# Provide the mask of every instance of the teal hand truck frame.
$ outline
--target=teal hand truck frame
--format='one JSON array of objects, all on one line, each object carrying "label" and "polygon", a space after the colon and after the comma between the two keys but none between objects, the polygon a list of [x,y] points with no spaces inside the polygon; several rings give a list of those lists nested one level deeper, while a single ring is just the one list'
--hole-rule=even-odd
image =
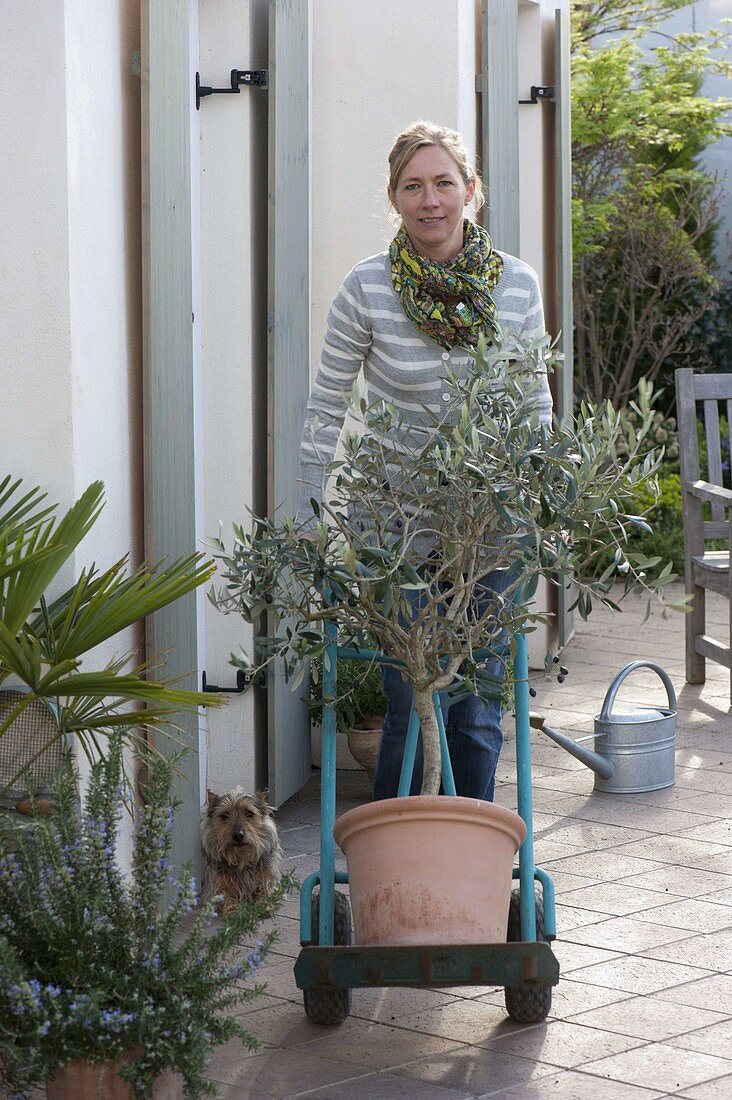
[{"label": "teal hand truck frame", "polygon": [[[300,902],[300,951],[294,970],[297,987],[302,989],[306,1015],[314,1022],[326,1025],[341,1024],[350,1013],[351,989],[369,987],[504,986],[507,1014],[518,1023],[535,1023],[545,1018],[551,1006],[551,992],[559,977],[559,965],[549,945],[556,935],[554,889],[551,877],[534,863],[527,642],[523,633],[516,636],[514,660],[514,689],[517,771],[517,808],[526,825],[526,834],[513,875],[519,886],[511,894],[506,942],[489,944],[395,946],[352,946],[350,910],[347,896],[334,888],[348,881],[347,873],[335,870],[336,750],[336,722],[335,707],[338,658],[392,663],[378,651],[338,647],[335,623],[325,623],[326,643],[322,679],[321,833],[319,870],[308,876],[302,884]],[[412,706],[397,796],[408,796],[419,735],[419,718]],[[439,696],[436,692],[433,698],[440,734],[444,794],[448,797],[456,793]]]}]

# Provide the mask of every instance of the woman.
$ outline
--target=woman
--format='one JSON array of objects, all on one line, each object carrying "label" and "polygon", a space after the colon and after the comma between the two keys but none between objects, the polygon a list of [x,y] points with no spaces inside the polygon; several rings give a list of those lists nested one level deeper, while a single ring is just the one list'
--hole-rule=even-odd
[{"label": "woman", "polygon": [[[389,200],[402,222],[389,250],[361,262],[348,274],[330,309],[320,365],[311,393],[301,448],[302,489],[299,518],[304,524],[313,514],[310,498],[323,499],[323,467],[332,460],[358,371],[363,366],[370,400],[385,399],[400,409],[410,427],[425,427],[425,404],[435,412],[451,397],[443,385],[447,372],[463,373],[481,332],[505,348],[529,342],[545,334],[543,307],[536,273],[521,260],[493,249],[487,232],[465,216],[465,209],[474,199],[479,206],[484,193],[459,133],[421,120],[399,134],[389,155]],[[446,730],[458,794],[492,801],[496,766],[502,742],[500,703],[484,704],[478,697],[471,697],[452,706],[446,716]],[[411,689],[396,668],[382,667],[388,706],[374,782],[374,798],[396,796],[411,701]],[[551,397],[545,375],[535,389],[538,418],[547,424],[551,418]],[[490,572],[482,583],[485,593],[500,593],[511,581],[508,571]],[[411,793],[420,792],[421,759],[417,759]]]}]

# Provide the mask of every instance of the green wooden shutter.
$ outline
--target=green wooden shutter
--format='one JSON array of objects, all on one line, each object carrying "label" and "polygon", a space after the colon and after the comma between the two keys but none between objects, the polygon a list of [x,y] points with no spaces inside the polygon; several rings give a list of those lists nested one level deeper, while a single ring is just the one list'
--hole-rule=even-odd
[{"label": "green wooden shutter", "polygon": [[[310,273],[309,100],[309,0],[270,0],[269,103],[268,405],[268,513],[295,513],[298,494],[299,446],[310,383],[309,359]],[[279,664],[272,667],[268,680],[268,761],[270,797],[278,806],[294,793],[311,777],[309,716],[302,698],[304,688],[292,693]]]},{"label": "green wooden shutter", "polygon": [[[142,5],[143,287],[145,488],[145,555],[150,562],[192,553],[201,546],[196,520],[197,441],[194,409],[196,386],[194,346],[191,196],[191,102],[192,98],[191,15],[189,0],[167,0],[166,4],[148,0]],[[146,624],[147,656],[160,667],[160,675],[191,691],[198,689],[198,610],[196,593],[191,593],[154,615]],[[159,750],[178,752],[182,745],[190,749],[177,768],[174,794],[180,801],[170,855],[177,868],[187,861],[198,867],[200,844],[199,721],[195,713],[180,718],[176,743],[162,736],[157,741]]]},{"label": "green wooden shutter", "polygon": [[[572,180],[569,15],[560,9],[555,9],[556,38],[555,47],[555,169],[557,262],[558,318],[560,326],[559,349],[564,354],[564,360],[557,373],[556,412],[560,421],[571,416],[573,409],[573,314],[572,291]],[[558,590],[558,642],[563,646],[569,641],[574,629],[574,615],[569,608],[575,597],[574,586],[567,580]]]},{"label": "green wooden shutter", "polygon": [[518,0],[482,0],[482,60],[481,89],[483,93],[481,157],[488,200],[483,210],[483,220],[495,247],[517,256],[520,250],[519,163],[518,72]]}]

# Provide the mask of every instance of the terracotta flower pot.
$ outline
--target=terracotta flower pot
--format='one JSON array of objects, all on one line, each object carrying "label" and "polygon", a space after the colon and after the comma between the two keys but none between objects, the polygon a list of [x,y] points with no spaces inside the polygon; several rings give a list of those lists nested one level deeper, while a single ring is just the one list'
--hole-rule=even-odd
[{"label": "terracotta flower pot", "polygon": [[377,760],[383,725],[383,716],[370,716],[363,719],[353,727],[348,729],[348,747],[352,756],[366,772],[372,785]]},{"label": "terracotta flower pot", "polygon": [[[96,1064],[85,1061],[69,1062],[58,1070],[46,1083],[46,1100],[133,1100],[133,1091],[129,1083],[120,1078],[117,1073],[119,1061],[112,1061]],[[181,1095],[180,1082],[175,1073],[169,1068],[155,1082],[153,1093],[155,1100],[176,1100]],[[131,1061],[138,1053],[131,1053],[120,1061]]]},{"label": "terracotta flower pot", "polygon": [[363,945],[493,943],[505,942],[514,856],[526,835],[525,823],[516,813],[494,804],[463,797],[415,796],[377,801],[347,812],[335,823],[334,837],[346,855],[356,944]]}]

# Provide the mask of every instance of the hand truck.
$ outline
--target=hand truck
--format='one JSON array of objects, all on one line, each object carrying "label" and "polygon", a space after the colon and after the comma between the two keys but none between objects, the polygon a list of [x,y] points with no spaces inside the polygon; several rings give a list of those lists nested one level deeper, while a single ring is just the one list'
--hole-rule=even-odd
[{"label": "hand truck", "polygon": [[[348,896],[334,887],[348,882],[347,873],[335,870],[336,742],[335,698],[338,658],[383,662],[389,659],[377,651],[338,647],[335,624],[327,623],[322,680],[323,702],[321,780],[321,836],[319,869],[302,883],[300,903],[300,937],[302,949],[293,968],[297,985],[303,992],[305,1013],[313,1022],[325,1025],[341,1024],[349,1016],[353,988],[376,987],[504,986],[507,1014],[518,1023],[537,1023],[546,1017],[550,1009],[552,987],[558,983],[559,965],[549,945],[556,935],[554,889],[551,877],[534,863],[527,644],[523,634],[517,635],[514,662],[514,689],[517,768],[518,812],[526,824],[526,838],[520,848],[518,866],[512,873],[519,886],[511,894],[506,943],[408,946],[352,946]],[[413,706],[406,740],[398,796],[409,794],[419,731],[418,718]],[[438,692],[434,700],[441,741],[443,788],[446,797],[456,794]]]}]

